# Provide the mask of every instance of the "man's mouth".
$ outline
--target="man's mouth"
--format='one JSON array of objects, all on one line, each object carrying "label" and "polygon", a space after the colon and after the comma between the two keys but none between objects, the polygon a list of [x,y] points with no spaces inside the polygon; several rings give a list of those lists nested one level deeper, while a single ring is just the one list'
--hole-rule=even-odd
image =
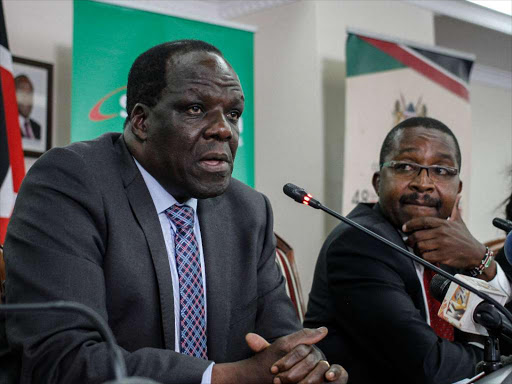
[{"label": "man's mouth", "polygon": [[432,208],[439,209],[441,204],[439,199],[432,198],[428,195],[426,195],[421,198],[416,194],[411,195],[403,195],[399,202],[403,205],[409,205],[421,207]]},{"label": "man's mouth", "polygon": [[436,204],[421,202],[423,201],[408,201],[410,202],[406,202],[405,205],[412,205],[424,207],[430,207],[435,208],[436,206]]},{"label": "man's mouth", "polygon": [[203,169],[212,172],[221,172],[225,171],[230,170],[231,166],[231,161],[229,156],[225,153],[207,153],[201,157],[199,163]]}]

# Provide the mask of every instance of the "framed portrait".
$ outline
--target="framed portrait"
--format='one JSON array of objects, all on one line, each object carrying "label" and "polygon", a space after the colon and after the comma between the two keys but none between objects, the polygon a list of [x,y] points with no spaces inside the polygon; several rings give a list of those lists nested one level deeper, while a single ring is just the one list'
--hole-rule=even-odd
[{"label": "framed portrait", "polygon": [[46,63],[24,58],[13,56],[13,73],[15,81],[16,96],[18,105],[18,114],[22,140],[22,145],[25,156],[34,157],[38,157],[51,147],[52,103],[53,65]]}]

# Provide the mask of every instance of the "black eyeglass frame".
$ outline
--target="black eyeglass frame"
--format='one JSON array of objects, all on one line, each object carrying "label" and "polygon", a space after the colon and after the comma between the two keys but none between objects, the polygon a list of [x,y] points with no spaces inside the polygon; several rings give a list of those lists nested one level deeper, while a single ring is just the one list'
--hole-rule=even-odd
[{"label": "black eyeglass frame", "polygon": [[[423,169],[427,169],[427,176],[432,179],[437,180],[450,180],[456,176],[460,173],[458,168],[447,166],[435,165],[427,166],[418,164],[413,162],[401,161],[389,161],[380,164],[380,169],[386,167],[396,171],[398,171],[393,167],[398,164],[409,165],[414,168],[418,168],[418,172],[413,176],[415,177],[419,175]],[[447,175],[439,175],[438,173],[434,172],[435,177],[431,177],[430,170],[434,170],[437,169],[443,169],[447,171]]]}]

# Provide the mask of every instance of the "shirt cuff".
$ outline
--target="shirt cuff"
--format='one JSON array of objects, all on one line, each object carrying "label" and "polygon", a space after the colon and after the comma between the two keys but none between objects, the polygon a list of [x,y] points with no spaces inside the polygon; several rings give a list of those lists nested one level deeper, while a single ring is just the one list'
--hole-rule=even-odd
[{"label": "shirt cuff", "polygon": [[211,384],[212,381],[211,378],[214,364],[216,363],[212,362],[204,372],[202,377],[201,384]]},{"label": "shirt cuff", "polygon": [[499,264],[499,263],[495,262],[497,270],[496,276],[491,280],[487,282],[495,288],[496,288],[504,292],[508,297],[506,302],[508,303],[512,298],[512,288],[510,283],[506,275]]}]

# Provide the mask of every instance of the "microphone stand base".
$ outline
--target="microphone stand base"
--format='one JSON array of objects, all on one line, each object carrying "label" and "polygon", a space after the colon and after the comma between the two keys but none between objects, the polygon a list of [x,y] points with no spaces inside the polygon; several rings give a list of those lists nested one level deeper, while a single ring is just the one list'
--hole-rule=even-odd
[{"label": "microphone stand base", "polygon": [[501,362],[501,357],[499,345],[499,340],[497,336],[493,335],[489,331],[490,334],[485,343],[484,349],[484,353],[483,370],[487,375],[498,370],[504,366]]}]

